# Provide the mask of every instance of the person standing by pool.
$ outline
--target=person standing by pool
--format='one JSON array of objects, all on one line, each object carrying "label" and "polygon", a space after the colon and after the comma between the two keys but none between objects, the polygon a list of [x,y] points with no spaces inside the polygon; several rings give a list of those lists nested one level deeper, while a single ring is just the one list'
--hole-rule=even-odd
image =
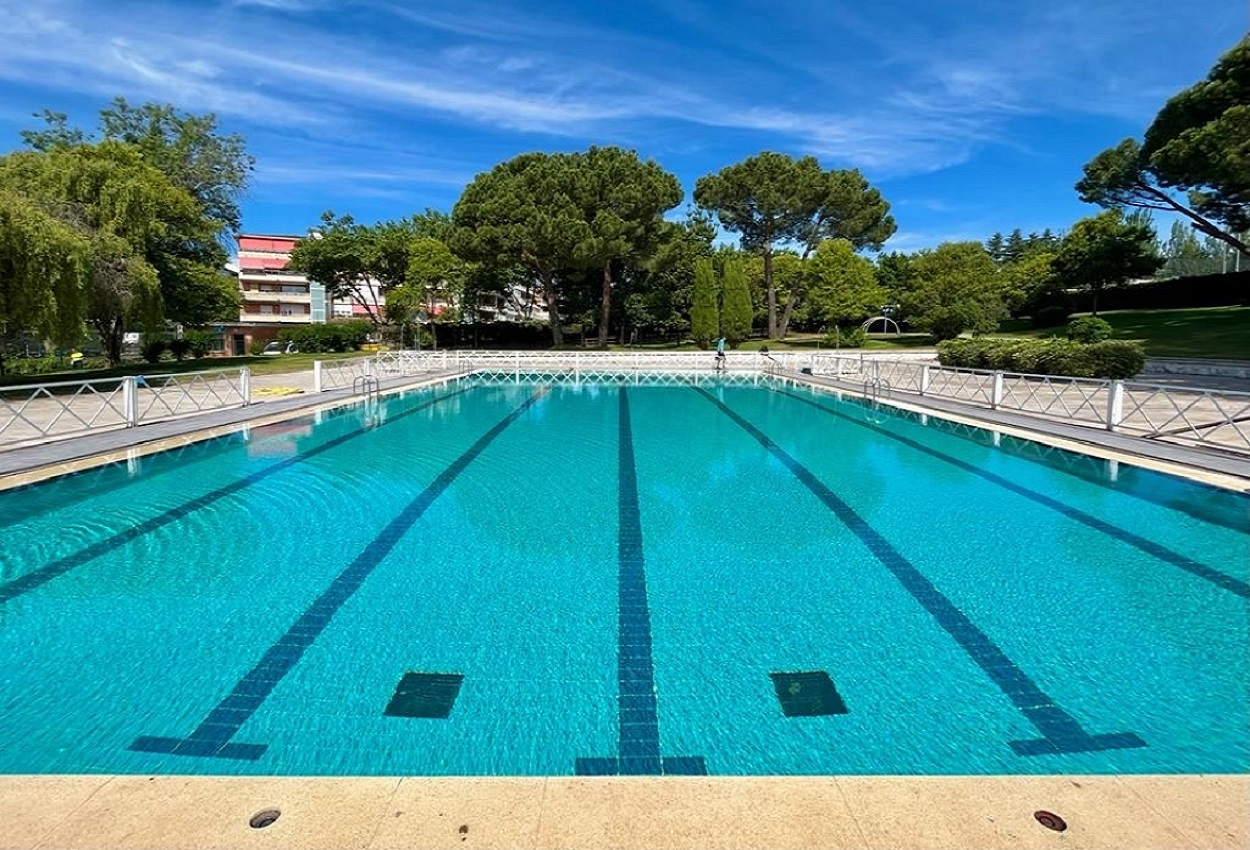
[{"label": "person standing by pool", "polygon": [[715,366],[717,371],[723,371],[726,367],[726,355],[725,351],[726,339],[722,335],[717,341]]}]

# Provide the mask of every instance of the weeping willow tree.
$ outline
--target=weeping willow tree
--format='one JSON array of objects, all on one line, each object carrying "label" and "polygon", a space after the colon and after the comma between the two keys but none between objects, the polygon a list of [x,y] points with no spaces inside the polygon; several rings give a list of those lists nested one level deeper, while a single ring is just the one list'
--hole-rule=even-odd
[{"label": "weeping willow tree", "polygon": [[[70,345],[81,336],[86,300],[92,266],[90,240],[77,230],[56,218],[26,197],[0,188],[0,338],[21,330],[33,331],[59,345]],[[0,344],[0,375],[4,368],[5,347]]]},{"label": "weeping willow tree", "polygon": [[145,163],[139,149],[122,142],[57,147],[46,152],[22,151],[0,158],[0,191],[6,212],[0,243],[0,282],[5,320],[42,331],[62,342],[85,322],[97,330],[110,361],[120,362],[123,334],[127,328],[156,328],[163,319],[160,279],[152,258],[171,237],[191,234],[206,226],[202,205],[161,172]]}]

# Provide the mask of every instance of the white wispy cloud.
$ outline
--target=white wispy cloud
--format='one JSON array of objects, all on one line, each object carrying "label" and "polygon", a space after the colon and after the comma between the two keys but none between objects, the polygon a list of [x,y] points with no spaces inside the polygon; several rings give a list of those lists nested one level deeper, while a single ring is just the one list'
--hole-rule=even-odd
[{"label": "white wispy cloud", "polygon": [[[264,29],[251,33],[238,19],[265,9],[298,13],[327,5],[319,0],[229,0],[213,11],[118,4],[106,10],[84,0],[0,1],[0,79],[79,92],[160,99],[258,124],[354,138],[383,131],[392,120],[431,120],[453,125],[625,143],[642,149],[660,124],[737,131],[765,146],[818,155],[833,163],[859,166],[877,177],[939,170],[965,161],[987,146],[1024,144],[1010,132],[1016,119],[1045,110],[1084,110],[1119,116],[1135,115],[1155,72],[1117,61],[1117,50],[1157,23],[1128,0],[1092,4],[1061,0],[1004,11],[985,3],[986,22],[971,14],[967,24],[937,40],[917,22],[835,1],[820,7],[807,30],[838,26],[857,47],[879,57],[869,68],[829,74],[830,61],[762,39],[746,53],[770,58],[774,72],[805,83],[803,90],[751,92],[756,78],[751,61],[731,54],[697,57],[685,45],[657,43],[639,35],[471,0],[402,4],[387,0],[362,0],[352,8],[370,10],[427,37],[398,43],[390,32],[327,32],[302,15],[286,18],[281,39]],[[731,3],[733,13],[753,14],[800,34],[808,21],[778,9]],[[672,7],[679,19],[714,33],[716,17],[686,1]],[[815,67],[837,84],[811,85]],[[628,61],[643,54],[654,62]]]}]

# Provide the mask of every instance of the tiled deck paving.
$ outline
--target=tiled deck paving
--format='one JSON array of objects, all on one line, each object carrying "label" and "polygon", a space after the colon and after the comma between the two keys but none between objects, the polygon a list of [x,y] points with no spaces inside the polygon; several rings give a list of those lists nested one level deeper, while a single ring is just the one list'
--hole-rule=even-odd
[{"label": "tiled deck paving", "polygon": [[[164,850],[206,850],[210,848],[561,848],[770,848],[910,848],[968,850],[987,848],[1087,848],[1237,850],[1250,846],[1250,777],[1242,776],[844,777],[757,778],[753,777],[350,778],[74,776],[0,777],[0,850],[44,848],[148,848]],[[1048,831],[1032,817],[1039,808],[1061,815],[1069,825],[1065,832]],[[271,826],[254,830],[248,819],[267,808],[282,812]]]}]

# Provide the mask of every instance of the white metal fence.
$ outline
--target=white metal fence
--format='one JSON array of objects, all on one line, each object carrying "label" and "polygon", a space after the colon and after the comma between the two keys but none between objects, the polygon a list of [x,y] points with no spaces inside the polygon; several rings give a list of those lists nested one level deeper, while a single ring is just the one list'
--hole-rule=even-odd
[{"label": "white metal fence", "polygon": [[[805,372],[862,385],[865,395],[875,399],[896,392],[943,398],[978,406],[1022,412],[1161,440],[1250,451],[1250,393],[1221,392],[1132,381],[1113,381],[948,368],[917,358],[796,352],[730,352],[722,365],[708,352],[479,351],[399,352],[313,364],[314,391],[345,390],[375,393],[379,381],[441,373],[477,373],[498,380],[538,377],[562,382],[648,376],[648,383],[719,374],[748,379],[764,374],[784,375]],[[250,371],[243,369],[36,384],[0,388],[0,446],[106,428],[128,427],[190,413],[251,404]]]},{"label": "white metal fence", "polygon": [[883,389],[949,399],[978,406],[1029,413],[1162,440],[1250,451],[1250,393],[1171,386],[1128,380],[1101,380],[944,367],[933,363],[816,354],[809,364],[813,374],[864,385],[866,394]]},{"label": "white metal fence", "polygon": [[0,387],[0,446],[109,428],[130,427],[192,413],[251,404],[250,371],[244,368],[231,370],[210,370],[184,373],[73,381]]}]

